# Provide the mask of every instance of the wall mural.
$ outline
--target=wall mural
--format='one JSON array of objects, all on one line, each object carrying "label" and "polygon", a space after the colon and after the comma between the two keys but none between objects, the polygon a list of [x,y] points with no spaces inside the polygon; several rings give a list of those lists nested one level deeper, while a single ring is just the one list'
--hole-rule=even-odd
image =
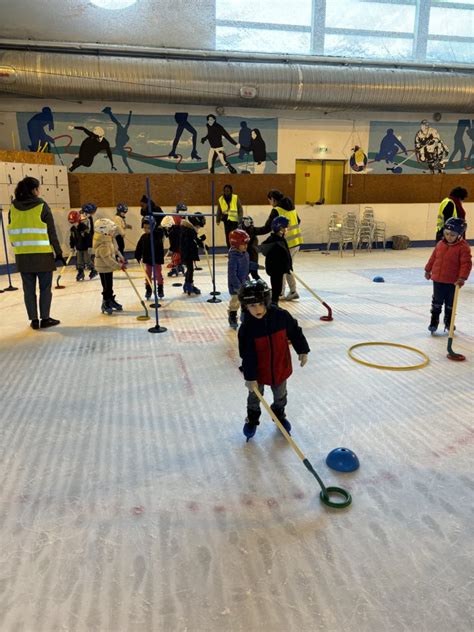
[{"label": "wall mural", "polygon": [[276,118],[266,119],[224,116],[219,118],[213,114],[206,116],[177,112],[173,115],[139,115],[129,111],[128,115],[114,114],[111,107],[107,106],[95,114],[55,112],[49,107],[44,107],[40,113],[31,112],[17,113],[17,119],[21,148],[25,150],[51,152],[56,154],[61,164],[67,165],[70,172],[103,172],[116,171],[124,173],[165,172],[204,173],[224,172],[237,173],[277,173],[277,143],[278,123]]},{"label": "wall mural", "polygon": [[366,172],[381,173],[450,173],[468,171],[474,168],[474,119],[460,119],[457,123],[432,123],[424,118],[418,123],[379,121],[372,121],[370,125],[369,150]]}]

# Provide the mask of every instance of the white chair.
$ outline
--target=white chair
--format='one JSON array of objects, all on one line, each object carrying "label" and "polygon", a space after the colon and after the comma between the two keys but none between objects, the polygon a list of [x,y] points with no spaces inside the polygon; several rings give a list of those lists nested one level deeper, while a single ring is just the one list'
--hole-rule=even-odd
[{"label": "white chair", "polygon": [[328,227],[328,235],[326,251],[329,252],[330,247],[332,243],[340,244],[341,235],[342,231],[342,219],[338,213],[332,213],[329,220]]},{"label": "white chair", "polygon": [[384,251],[386,247],[386,223],[378,221],[375,224],[374,235],[374,239],[375,247],[378,248],[378,242],[382,242],[383,247]]}]

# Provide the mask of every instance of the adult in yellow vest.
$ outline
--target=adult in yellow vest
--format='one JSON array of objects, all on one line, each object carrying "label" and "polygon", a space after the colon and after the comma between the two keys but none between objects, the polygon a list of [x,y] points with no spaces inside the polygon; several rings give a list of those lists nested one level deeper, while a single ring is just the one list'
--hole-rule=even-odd
[{"label": "adult in yellow vest", "polygon": [[[60,321],[50,317],[50,309],[52,297],[52,288],[53,272],[56,268],[55,261],[65,264],[55,227],[53,216],[49,207],[39,196],[40,183],[36,178],[27,177],[19,182],[15,190],[15,198],[10,207],[8,229],[9,239],[14,251],[17,271],[21,274],[26,309],[33,329],[46,328],[58,325]],[[36,284],[38,280],[40,290],[39,301],[39,320],[36,290]]]},{"label": "adult in yellow vest", "polygon": [[450,192],[449,196],[443,199],[440,205],[437,218],[436,237],[436,241],[440,241],[443,237],[444,231],[444,226],[448,219],[457,217],[466,221],[466,212],[462,205],[463,200],[468,197],[468,191],[461,187],[456,187]]},{"label": "adult in yellow vest", "polygon": [[[286,238],[292,260],[293,261],[300,248],[303,241],[300,229],[300,219],[297,214],[292,200],[281,192],[277,190],[271,190],[268,194],[268,201],[272,206],[272,210],[264,225],[255,229],[257,235],[262,235],[271,232],[272,223],[275,217],[282,216],[286,217],[289,221],[289,226],[286,234]],[[281,299],[284,300],[294,300],[299,298],[297,291],[295,275],[291,272],[284,276]],[[285,281],[287,281],[289,286],[289,293],[285,296]]]},{"label": "adult in yellow vest", "polygon": [[223,189],[223,194],[218,199],[218,207],[216,217],[216,222],[218,226],[222,221],[224,224],[227,248],[230,249],[229,235],[233,230],[237,229],[243,216],[243,209],[239,197],[233,193],[233,189],[231,185],[225,185]]}]

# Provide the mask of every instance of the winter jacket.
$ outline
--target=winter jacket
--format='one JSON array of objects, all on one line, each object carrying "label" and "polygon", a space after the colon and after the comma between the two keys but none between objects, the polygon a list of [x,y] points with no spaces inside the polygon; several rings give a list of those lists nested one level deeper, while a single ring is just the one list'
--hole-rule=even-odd
[{"label": "winter jacket", "polygon": [[92,215],[87,215],[87,219],[86,222],[88,222],[89,227],[88,236],[87,248],[91,248],[93,247],[94,227],[94,220]]},{"label": "winter jacket", "polygon": [[[256,234],[261,235],[268,234],[272,229],[272,225],[273,219],[279,216],[278,210],[274,207],[272,210],[263,227],[256,228]],[[278,202],[278,206],[285,210],[291,211],[295,209],[293,202],[290,197],[285,197],[280,201]],[[298,225],[301,221],[298,216]]]},{"label": "winter jacket", "polygon": [[425,267],[425,271],[431,273],[431,280],[442,283],[454,283],[460,278],[466,280],[469,276],[472,267],[471,252],[468,243],[462,239],[450,245],[445,239],[439,241]]},{"label": "winter jacket", "polygon": [[245,380],[251,381],[256,380],[259,384],[274,385],[280,384],[290,376],[292,372],[291,357],[288,342],[290,342],[298,355],[310,353],[309,346],[301,328],[288,311],[271,305],[262,319],[256,319],[248,312],[238,331],[239,353],[242,360],[242,369]]},{"label": "winter jacket", "polygon": [[269,276],[276,276],[288,273],[292,270],[292,261],[289,249],[285,238],[277,233],[273,233],[261,244],[260,249],[262,253],[266,258],[265,263],[265,270]]},{"label": "winter jacket", "polygon": [[[56,231],[53,215],[48,205],[40,198],[36,197],[32,197],[26,200],[13,200],[12,205],[19,211],[26,211],[31,209],[40,204],[44,204],[41,214],[41,221],[45,223],[47,227],[47,233],[49,241],[55,253],[46,253],[24,254],[15,255],[16,267],[18,272],[28,273],[56,271],[55,256],[62,257],[62,253]],[[9,214],[9,224],[10,222],[10,212]]]},{"label": "winter jacket", "polygon": [[228,254],[228,290],[231,295],[237,294],[240,288],[247,279],[249,272],[249,256],[247,252],[241,252],[235,248],[231,247]]},{"label": "winter jacket", "polygon": [[[149,265],[152,265],[151,238],[151,233],[144,233],[137,243],[135,253],[135,259]],[[154,250],[155,264],[164,264],[164,252],[163,241],[164,231],[160,227],[156,227],[154,233]]]},{"label": "winter jacket", "polygon": [[71,249],[75,249],[78,251],[87,251],[89,247],[90,241],[90,233],[89,222],[85,220],[76,225],[72,225],[70,231],[70,239],[69,241]]},{"label": "winter jacket", "polygon": [[103,235],[100,233],[95,233],[93,239],[93,246],[95,254],[95,267],[98,273],[109,273],[121,268],[121,263],[118,262],[116,257],[120,255],[115,239],[109,235]]},{"label": "winter jacket", "polygon": [[113,218],[114,223],[117,225],[117,234],[121,236],[121,237],[125,237],[125,235],[127,223],[125,219],[118,215],[115,215]]},{"label": "winter jacket", "polygon": [[175,217],[175,224],[168,230],[169,246],[170,251],[174,253],[180,253],[180,244],[181,226],[182,218],[178,217]]},{"label": "winter jacket", "polygon": [[[251,226],[247,228],[241,225],[241,229],[245,231],[249,236],[250,240],[248,243],[247,251],[249,255],[250,263],[258,263],[258,240],[256,230],[254,226]],[[255,269],[252,265],[250,269]]]},{"label": "winter jacket", "polygon": [[[158,205],[151,201],[151,211],[157,225],[160,225],[163,219],[164,215],[162,208]],[[144,218],[149,215],[148,208],[141,209],[141,216]],[[143,228],[143,218],[140,226]]]},{"label": "winter jacket", "polygon": [[180,239],[180,251],[182,262],[198,261],[199,259],[198,249],[202,244],[198,237],[196,228],[186,219],[181,222]]}]

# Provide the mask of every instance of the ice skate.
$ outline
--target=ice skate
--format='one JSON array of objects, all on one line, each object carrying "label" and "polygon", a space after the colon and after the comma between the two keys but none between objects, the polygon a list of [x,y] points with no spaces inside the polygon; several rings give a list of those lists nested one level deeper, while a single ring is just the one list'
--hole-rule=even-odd
[{"label": "ice skate", "polygon": [[115,296],[113,296],[109,303],[110,303],[111,308],[116,311],[123,311],[123,306],[120,304],[115,300]]},{"label": "ice skate", "polygon": [[176,267],[171,267],[173,268],[169,271],[167,276],[170,277],[177,277],[179,273],[178,271],[178,267],[174,266]]},{"label": "ice skate", "polygon": [[158,284],[158,290],[157,288],[158,293],[158,297],[160,298],[164,298],[164,288],[163,284]]},{"label": "ice skate", "polygon": [[236,330],[238,329],[237,312],[235,311],[229,311],[228,316],[228,321],[229,325],[232,329]]},{"label": "ice skate", "polygon": [[431,316],[431,320],[428,329],[432,335],[437,331],[439,323],[439,313],[434,313],[432,312]]},{"label": "ice skate", "polygon": [[91,269],[89,273],[89,279],[91,280],[98,276],[98,272],[94,269]]},{"label": "ice skate", "polygon": [[105,313],[109,315],[112,315],[113,311],[110,301],[103,300],[101,307],[102,314],[103,313]]},{"label": "ice skate", "polygon": [[243,428],[243,433],[246,438],[246,442],[247,442],[252,438],[253,438],[256,433],[257,427],[259,425],[259,421],[250,421],[247,417],[246,419]]},{"label": "ice skate", "polygon": [[294,292],[290,292],[285,296],[283,300],[290,301],[296,300],[300,298],[298,293],[295,290]]},{"label": "ice skate", "polygon": [[84,270],[83,269],[79,269],[76,276],[76,281],[80,281],[84,280],[85,276],[84,274]]}]

